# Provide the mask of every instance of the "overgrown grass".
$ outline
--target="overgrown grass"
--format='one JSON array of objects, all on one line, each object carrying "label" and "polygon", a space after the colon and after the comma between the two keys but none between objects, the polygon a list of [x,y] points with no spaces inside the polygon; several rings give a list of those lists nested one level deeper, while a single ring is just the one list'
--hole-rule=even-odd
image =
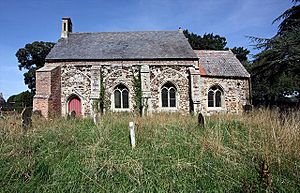
[{"label": "overgrown grass", "polygon": [[[197,117],[174,114],[161,114],[145,117],[138,117],[128,114],[106,114],[97,126],[89,119],[69,119],[59,118],[47,120],[35,118],[31,129],[24,133],[21,128],[19,117],[10,117],[0,120],[0,184],[1,192],[265,192],[297,192],[300,188],[300,113],[292,113],[285,122],[277,121],[279,114],[273,111],[263,110],[240,116],[220,115],[206,118],[206,128],[197,127]],[[130,145],[128,125],[129,121],[134,121],[136,125],[136,133],[137,147],[133,150]],[[265,178],[262,178],[261,163],[266,163],[268,167]]]}]

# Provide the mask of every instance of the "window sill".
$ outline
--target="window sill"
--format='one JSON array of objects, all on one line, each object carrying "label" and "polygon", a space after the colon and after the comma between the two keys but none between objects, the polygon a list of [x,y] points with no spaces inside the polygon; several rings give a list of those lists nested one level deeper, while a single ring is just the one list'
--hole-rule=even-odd
[{"label": "window sill", "polygon": [[112,111],[115,112],[130,112],[130,108],[113,108]]},{"label": "window sill", "polygon": [[161,111],[164,112],[174,112],[178,110],[177,107],[160,107]]},{"label": "window sill", "polygon": [[225,109],[222,107],[207,107],[208,110],[217,111],[221,111]]}]

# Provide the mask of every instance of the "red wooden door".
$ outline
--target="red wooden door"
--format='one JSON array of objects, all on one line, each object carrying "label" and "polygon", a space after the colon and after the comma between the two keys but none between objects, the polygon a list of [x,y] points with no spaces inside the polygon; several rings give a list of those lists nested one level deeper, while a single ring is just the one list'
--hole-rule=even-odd
[{"label": "red wooden door", "polygon": [[69,114],[73,111],[75,111],[76,115],[76,116],[80,116],[81,114],[81,102],[79,98],[77,97],[75,97],[71,99],[68,104],[68,110]]}]

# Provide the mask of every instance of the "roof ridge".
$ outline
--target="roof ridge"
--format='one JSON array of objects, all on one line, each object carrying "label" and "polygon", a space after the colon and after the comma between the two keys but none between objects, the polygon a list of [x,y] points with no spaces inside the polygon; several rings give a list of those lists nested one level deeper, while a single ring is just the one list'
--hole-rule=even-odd
[{"label": "roof ridge", "polygon": [[212,50],[198,49],[192,49],[195,51],[199,51],[212,52],[231,52],[231,50]]},{"label": "roof ridge", "polygon": [[141,31],[139,32],[133,31],[127,32],[80,32],[70,33],[70,37],[60,39],[48,55],[46,59],[121,59],[141,59],[146,58],[157,59],[162,58],[166,59],[175,58],[181,58],[197,60],[197,57],[187,40],[182,32],[178,31]]},{"label": "roof ridge", "polygon": [[175,32],[182,33],[177,30],[150,30],[148,31],[113,31],[97,32],[72,32],[69,34],[93,34],[108,33],[130,33],[145,32]]}]

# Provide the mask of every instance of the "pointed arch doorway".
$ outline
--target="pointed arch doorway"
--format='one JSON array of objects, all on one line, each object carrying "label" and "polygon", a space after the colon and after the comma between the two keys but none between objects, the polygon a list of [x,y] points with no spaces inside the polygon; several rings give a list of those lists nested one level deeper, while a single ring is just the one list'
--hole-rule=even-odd
[{"label": "pointed arch doorway", "polygon": [[81,108],[81,101],[79,97],[75,95],[71,95],[73,96],[70,96],[68,104],[68,113],[69,115],[73,113],[75,113],[76,117],[81,116],[82,113]]}]

